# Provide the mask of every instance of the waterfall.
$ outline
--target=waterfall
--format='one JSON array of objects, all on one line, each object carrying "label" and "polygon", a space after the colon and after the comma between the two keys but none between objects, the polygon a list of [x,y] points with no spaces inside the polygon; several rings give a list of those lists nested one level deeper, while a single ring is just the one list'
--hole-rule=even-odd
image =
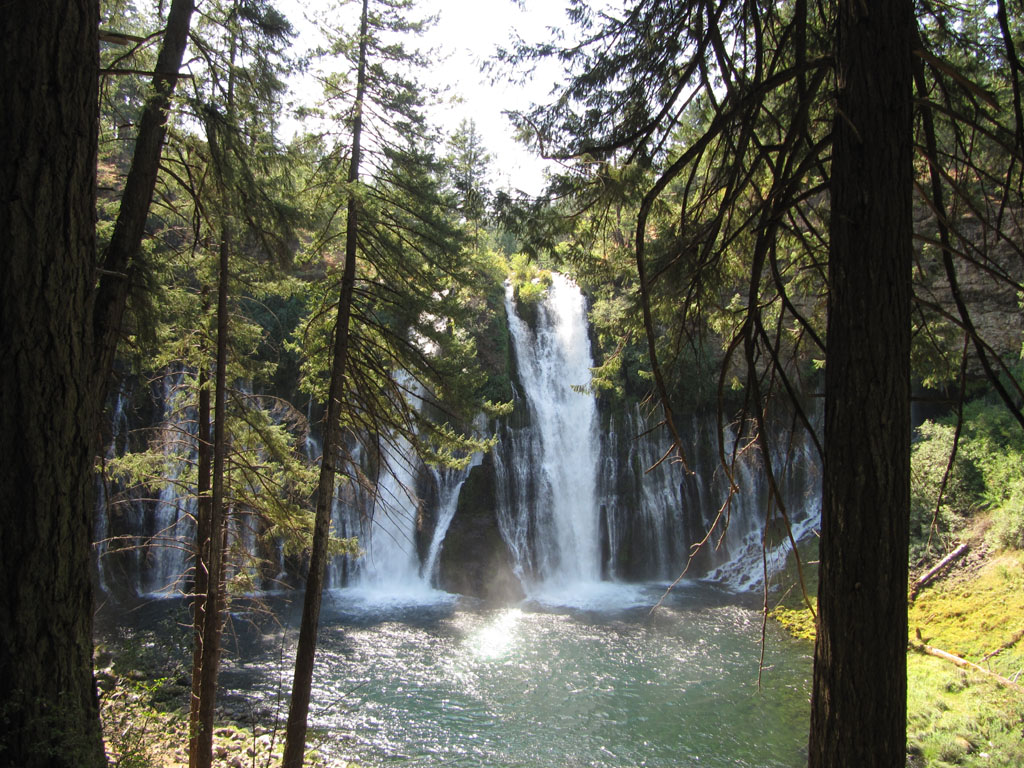
[{"label": "waterfall", "polygon": [[[107,592],[113,581],[109,572],[107,556],[110,549],[111,528],[110,523],[110,506],[113,501],[110,497],[106,476],[98,474],[96,481],[96,503],[93,524],[94,555],[96,559],[96,579],[100,591]],[[119,448],[123,448],[129,430],[126,405],[128,398],[123,389],[118,389],[111,414],[111,439],[104,456],[105,462],[117,457]]]},{"label": "waterfall", "polygon": [[416,520],[418,512],[418,501],[415,491],[415,481],[418,461],[408,440],[399,436],[394,444],[385,441],[380,452],[380,468],[361,570],[360,584],[379,591],[396,593],[421,590],[426,585],[420,573],[416,544]]},{"label": "waterfall", "polygon": [[[724,516],[715,523],[731,483],[720,463],[717,414],[707,411],[677,417],[691,472],[670,461],[660,462],[668,439],[654,417],[636,404],[598,400],[586,391],[592,365],[584,296],[570,279],[554,273],[544,299],[529,307],[517,307],[512,288],[506,284],[504,303],[514,364],[511,376],[516,407],[510,417],[475,424],[478,434],[497,433],[498,443],[489,457],[475,456],[464,471],[424,466],[408,440],[398,435],[350,437],[349,453],[360,479],[340,483],[333,501],[332,522],[337,537],[356,537],[365,554],[361,558],[339,557],[330,562],[327,583],[331,589],[352,588],[372,601],[412,602],[436,599],[435,583],[493,600],[522,596],[563,606],[627,600],[619,584],[673,582],[690,563],[686,578],[704,578],[742,592],[760,586],[766,560],[769,572],[783,566],[791,548],[770,505],[761,446],[745,446],[730,473],[737,490]],[[147,447],[163,457],[166,476],[154,487],[119,494],[111,510],[101,509],[95,525],[97,540],[143,542],[139,547],[118,551],[114,543],[98,569],[101,587],[143,594],[168,594],[185,573],[195,500],[183,468],[194,458],[194,415],[180,395],[181,372],[168,371],[153,392],[158,406],[149,423],[160,423]],[[808,439],[785,440],[786,428],[768,425],[773,437],[771,461],[795,539],[806,538],[817,524],[820,501],[819,462]],[[231,530],[240,547],[270,553],[272,584],[294,582],[293,561],[255,538],[259,521],[245,517]],[[129,397],[120,397],[113,404],[111,459],[126,450]],[[303,445],[308,461],[317,462],[322,449],[312,433]],[[724,430],[726,455],[745,437],[728,425]],[[693,547],[714,524],[714,536],[690,562]],[[408,378],[401,387],[421,399]]]},{"label": "waterfall", "polygon": [[163,423],[160,429],[159,447],[164,456],[168,473],[159,489],[155,502],[147,511],[148,522],[146,528],[151,534],[145,545],[145,566],[142,576],[142,590],[144,594],[168,596],[185,587],[181,582],[191,551],[197,502],[195,496],[183,482],[182,474],[190,461],[194,461],[194,414],[187,413],[188,405],[182,401],[184,373],[177,371],[165,373],[162,380]]},{"label": "waterfall", "polygon": [[597,490],[599,447],[595,398],[572,387],[586,387],[590,380],[591,357],[584,298],[577,286],[564,276],[554,273],[547,294],[538,306],[535,329],[517,314],[511,285],[506,286],[506,309],[518,370],[529,412],[530,426],[524,434],[509,436],[519,444],[511,446],[515,460],[511,467],[496,456],[500,479],[507,502],[499,512],[504,536],[514,554],[520,573],[542,591],[565,591],[601,580],[601,544]]},{"label": "waterfall", "polygon": [[[719,458],[717,416],[712,412],[693,413],[683,432],[691,473],[672,461],[659,462],[665,451],[665,436],[638,406],[609,409],[599,430],[596,399],[573,388],[589,383],[591,360],[584,300],[578,288],[568,279],[556,274],[531,326],[517,310],[511,287],[506,286],[506,309],[527,416],[516,425],[503,425],[494,458],[500,527],[521,581],[531,595],[576,591],[600,581],[674,581],[687,565],[694,547],[714,525],[716,530],[694,559],[688,573],[743,592],[761,585],[766,563],[769,574],[783,567],[792,548],[777,519],[768,526],[770,507],[764,460],[759,446],[744,450],[732,470],[736,491],[716,524],[730,485]],[[791,445],[780,427],[770,457],[795,540],[806,537],[817,524],[821,482],[809,440],[801,438]],[[740,437],[734,428],[725,427],[726,456]]]},{"label": "waterfall", "polygon": [[[664,434],[653,428],[656,424],[637,407],[613,416],[602,437],[601,503],[608,523],[609,574],[629,580],[674,580],[687,565],[694,544],[703,540],[713,525],[715,530],[690,564],[687,573],[741,592],[760,587],[766,564],[770,575],[785,566],[792,545],[783,533],[774,502],[770,525],[768,482],[760,445],[746,446],[732,468],[735,493],[729,499],[729,482],[718,451],[718,415],[712,411],[697,412],[680,421],[690,473],[670,461],[658,463],[665,450]],[[791,443],[784,428],[770,430],[771,460],[782,501],[786,508],[795,541],[806,538],[818,523],[820,503],[820,475],[810,439],[799,434]],[[734,426],[724,428],[725,456],[730,457],[738,439]]]},{"label": "waterfall", "polygon": [[[371,464],[375,469],[375,491],[366,492],[351,483],[341,488],[334,505],[335,528],[340,536],[356,536],[365,553],[354,562],[349,557],[334,565],[328,584],[333,588],[350,587],[371,601],[382,602],[434,600],[438,595],[431,585],[445,534],[454,515],[460,490],[470,471],[431,467],[422,462],[408,438],[400,434],[377,440],[379,447],[372,461],[359,446],[353,450],[352,460],[366,471]],[[433,506],[430,517],[434,524],[429,545],[421,552],[425,482],[431,492]],[[410,375],[399,373],[399,384],[410,399],[422,403],[423,389]],[[479,464],[480,457],[473,457],[472,466]]]}]

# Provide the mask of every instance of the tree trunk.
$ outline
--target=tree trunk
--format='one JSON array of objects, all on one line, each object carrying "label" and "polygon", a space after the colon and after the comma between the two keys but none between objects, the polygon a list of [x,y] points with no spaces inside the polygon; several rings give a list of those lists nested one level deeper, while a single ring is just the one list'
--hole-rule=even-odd
[{"label": "tree trunk", "polygon": [[228,292],[230,237],[226,226],[221,239],[219,262],[219,280],[217,314],[217,343],[212,480],[212,497],[210,505],[209,537],[202,547],[208,554],[201,648],[200,681],[198,687],[198,720],[194,752],[190,753],[190,765],[200,768],[210,768],[213,759],[212,744],[217,682],[220,656],[223,606],[224,546],[226,523],[224,511],[224,483],[226,448],[226,384],[228,320],[227,297]]},{"label": "tree trunk", "polygon": [[157,178],[172,94],[177,81],[189,35],[190,21],[194,8],[194,0],[172,0],[153,79],[152,89],[142,113],[134,151],[112,237],[103,259],[102,279],[96,293],[93,321],[96,350],[92,381],[99,403],[105,402],[108,383],[121,333],[122,321],[131,284],[133,263],[139,252]]},{"label": "tree trunk", "polygon": [[[346,223],[346,250],[334,337],[332,366],[324,433],[324,445],[318,484],[314,529],[296,657],[282,768],[301,768],[303,761],[320,610],[330,531],[330,521],[335,482],[336,462],[342,451],[340,417],[345,388],[352,299],[355,281],[358,238],[359,205],[355,195],[350,192]],[[361,148],[362,112],[365,93],[368,19],[368,0],[362,2],[356,95],[354,107],[352,150],[348,174],[349,187],[358,182]]]},{"label": "tree trunk", "polygon": [[2,766],[90,768],[106,765],[92,671],[92,620],[90,552],[93,512],[93,458],[102,406],[89,386],[93,351],[89,319],[89,299],[95,276],[95,175],[97,142],[98,4],[87,0],[9,0],[0,4],[0,25],[5,37],[0,53],[4,84],[0,91],[0,357],[0,633],[0,759]]},{"label": "tree trunk", "polygon": [[969,551],[970,545],[966,542],[961,544],[957,547],[932,568],[917,579],[912,586],[909,597],[909,601],[913,601],[920,589],[934,581],[940,574],[957,560],[963,556]]},{"label": "tree trunk", "polygon": [[825,383],[825,449],[818,629],[815,652],[809,764],[813,768],[900,767],[905,764],[908,537],[910,440],[911,202],[913,183],[911,160],[911,52],[912,6],[909,0],[842,0],[838,13],[837,98],[832,160],[828,332]]},{"label": "tree trunk", "polygon": [[206,612],[206,595],[208,587],[208,574],[210,530],[212,457],[212,445],[210,431],[211,415],[210,396],[205,364],[199,372],[197,385],[199,389],[197,416],[198,425],[197,446],[197,508],[196,547],[193,584],[194,606],[194,616],[193,629],[194,639],[189,729],[189,768],[197,768],[199,736],[203,636]]}]

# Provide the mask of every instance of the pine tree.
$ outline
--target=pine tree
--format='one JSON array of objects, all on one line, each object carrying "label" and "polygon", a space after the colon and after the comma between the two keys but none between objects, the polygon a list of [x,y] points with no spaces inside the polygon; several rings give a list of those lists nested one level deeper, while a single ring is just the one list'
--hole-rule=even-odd
[{"label": "pine tree", "polygon": [[[294,767],[302,763],[321,598],[329,542],[330,513],[338,477],[344,482],[357,474],[346,451],[346,438],[379,447],[381,441],[407,440],[420,454],[433,461],[466,464],[472,451],[486,447],[487,442],[464,436],[459,427],[427,419],[414,401],[430,398],[443,415],[470,410],[471,393],[461,383],[472,379],[471,344],[460,336],[452,319],[460,312],[453,287],[459,282],[462,235],[442,207],[437,169],[428,149],[421,90],[415,81],[415,69],[425,65],[424,56],[406,49],[399,36],[420,31],[422,24],[410,21],[412,3],[405,0],[362,0],[357,35],[335,31],[329,52],[348,64],[348,72],[325,76],[325,109],[335,111],[346,131],[333,147],[320,146],[318,169],[308,181],[310,193],[317,197],[319,229],[312,251],[341,261],[329,324],[317,323],[306,329],[309,383],[326,401],[323,449],[313,537],[296,658],[283,766]],[[405,377],[420,380],[423,391],[412,388]],[[336,242],[344,243],[343,253],[336,254]]]},{"label": "pine tree", "polygon": [[488,166],[492,159],[485,148],[474,120],[462,120],[456,132],[448,139],[448,155],[446,162],[451,183],[456,200],[456,208],[462,219],[471,226],[476,250],[480,248],[479,238],[481,225],[486,224],[489,202],[489,171]]}]

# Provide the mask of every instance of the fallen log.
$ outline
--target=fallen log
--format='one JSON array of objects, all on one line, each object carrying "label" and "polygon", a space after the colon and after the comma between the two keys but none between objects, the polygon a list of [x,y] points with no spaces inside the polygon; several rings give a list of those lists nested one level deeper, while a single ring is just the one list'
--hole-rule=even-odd
[{"label": "fallen log", "polygon": [[911,641],[910,645],[914,650],[946,660],[959,667],[977,672],[990,678],[999,684],[1017,691],[1024,692],[1024,687],[1013,681],[953,654],[922,642]]},{"label": "fallen log", "polygon": [[1009,640],[1004,643],[998,648],[982,657],[981,661],[987,661],[1004,651],[1010,648],[1022,639],[1024,639],[1024,630],[1020,630],[1013,635]]},{"label": "fallen log", "polygon": [[912,586],[910,594],[910,600],[913,600],[920,589],[931,582],[955,561],[967,553],[969,547],[969,543],[962,543],[946,556],[936,565],[917,579]]}]

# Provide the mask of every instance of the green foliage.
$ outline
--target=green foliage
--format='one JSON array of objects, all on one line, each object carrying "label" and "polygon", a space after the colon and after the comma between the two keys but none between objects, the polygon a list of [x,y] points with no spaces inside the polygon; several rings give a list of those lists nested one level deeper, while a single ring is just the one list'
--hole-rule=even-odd
[{"label": "green foliage", "polygon": [[476,232],[486,222],[490,197],[489,186],[489,165],[492,158],[485,148],[474,120],[463,120],[456,131],[448,140],[448,154],[444,159],[452,190],[455,209],[464,222]]},{"label": "green foliage", "polygon": [[163,763],[157,752],[158,741],[165,727],[164,718],[150,705],[149,700],[161,683],[132,682],[101,696],[101,712],[108,755],[112,768],[157,768]]},{"label": "green foliage", "polygon": [[965,407],[966,433],[970,443],[969,452],[977,463],[984,480],[981,501],[991,512],[993,538],[998,546],[1019,549],[1024,548],[1024,473],[1020,472],[1024,464],[1024,432],[1001,403],[979,400]]},{"label": "green foliage", "polygon": [[[313,532],[310,502],[316,483],[316,470],[304,451],[309,428],[306,418],[285,401],[236,389],[229,394],[226,428],[225,502],[232,515],[249,514],[257,523],[257,537],[266,542],[280,542],[288,554],[304,551]],[[157,498],[162,488],[171,485],[183,503],[196,498],[196,437],[190,428],[198,397],[198,381],[192,373],[167,371],[164,379],[174,385],[165,388],[168,398],[163,422],[145,433],[141,446],[105,461],[106,476],[120,491],[111,501],[116,504],[121,498]],[[233,581],[229,587],[234,593],[255,591],[263,564],[241,548],[238,540],[233,538],[231,554]],[[358,549],[353,539],[334,542],[337,553],[356,553]]]},{"label": "green foliage", "polygon": [[[479,230],[485,216],[486,154],[469,124],[453,138],[449,157],[439,161],[422,110],[429,93],[416,82],[416,72],[427,64],[424,56],[402,43],[406,33],[417,33],[424,24],[412,20],[412,4],[403,0],[378,0],[367,5],[365,37],[342,25],[327,29],[328,44],[320,54],[321,65],[339,70],[326,75],[321,113],[335,118],[329,137],[303,139],[303,199],[309,211],[310,230],[302,260],[307,266],[304,314],[288,345],[301,360],[302,390],[319,402],[325,402],[334,353],[334,337],[343,266],[354,264],[356,282],[346,334],[346,362],[340,422],[346,434],[348,459],[358,443],[371,463],[380,458],[381,443],[405,441],[427,462],[463,467],[472,453],[489,448],[492,441],[471,426],[476,414],[510,398],[504,336],[495,333],[493,286],[505,276],[501,257],[483,247]],[[355,479],[361,470],[348,462],[348,475]]]},{"label": "green foliage", "polygon": [[552,280],[550,271],[540,267],[524,253],[519,253],[512,256],[509,265],[509,279],[513,287],[514,297],[517,303],[529,307],[534,307],[542,301],[546,296]]},{"label": "green foliage", "polygon": [[1024,548],[1024,477],[1019,469],[1024,465],[1024,432],[1002,404],[982,397],[965,405],[963,412],[963,426],[956,456],[941,503],[937,506],[939,489],[951,455],[955,427],[952,416],[938,422],[926,422],[919,428],[912,454],[911,505],[912,559],[919,559],[934,547],[936,534],[940,539],[956,533],[980,510],[985,510],[992,522],[990,534],[997,547]]},{"label": "green foliage", "polygon": [[947,468],[953,445],[954,429],[952,425],[926,422],[918,429],[918,439],[912,447],[911,478],[911,562],[917,562],[930,553],[944,549],[947,537],[960,531],[975,511],[984,487],[984,481],[977,465],[962,444],[947,478],[941,502],[938,497]]}]

